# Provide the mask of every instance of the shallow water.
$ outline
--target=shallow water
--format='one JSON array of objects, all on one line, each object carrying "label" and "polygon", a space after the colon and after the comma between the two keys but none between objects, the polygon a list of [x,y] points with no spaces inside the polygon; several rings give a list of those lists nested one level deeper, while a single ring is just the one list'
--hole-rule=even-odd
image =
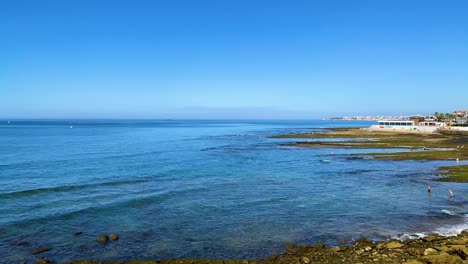
[{"label": "shallow water", "polygon": [[[363,236],[375,239],[388,239],[402,233],[406,235],[436,232],[450,234],[467,227],[465,215],[468,211],[468,184],[433,182],[438,166],[456,164],[452,161],[425,162],[421,161],[383,161],[350,158],[344,154],[369,152],[369,150],[329,149],[310,149],[280,146],[281,142],[308,141],[304,139],[267,139],[268,135],[316,130],[323,127],[368,126],[368,122],[322,121],[142,121],[26,121],[0,122],[0,263],[14,263],[35,258],[28,252],[33,248],[47,246],[53,249],[43,255],[61,261],[81,259],[116,260],[186,257],[229,258],[251,258],[265,256],[281,249],[283,243],[325,242],[332,245],[342,239],[351,240]],[[104,246],[95,243],[96,235],[117,232],[122,239]],[[455,198],[448,200],[448,188],[454,190]],[[426,191],[427,184],[432,184],[433,192],[429,197]],[[29,241],[27,245],[11,245],[15,241]],[[84,233],[79,236],[72,236],[79,231]]]}]

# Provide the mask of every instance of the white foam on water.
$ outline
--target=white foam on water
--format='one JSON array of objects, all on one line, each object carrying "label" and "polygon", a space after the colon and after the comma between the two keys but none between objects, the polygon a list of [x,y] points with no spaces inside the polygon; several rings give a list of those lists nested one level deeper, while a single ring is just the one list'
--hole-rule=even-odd
[{"label": "white foam on water", "polygon": [[435,231],[437,233],[444,236],[453,236],[458,234],[462,232],[461,231],[468,229],[468,214],[464,214],[464,223],[459,224],[450,226],[446,226],[437,228]]},{"label": "white foam on water", "polygon": [[425,237],[428,235],[425,233],[404,233],[402,234],[397,236],[393,236],[390,238],[395,239],[402,241],[410,239],[416,239]]},{"label": "white foam on water", "polygon": [[449,215],[456,215],[456,213],[452,211],[444,209],[440,211],[442,212]]}]

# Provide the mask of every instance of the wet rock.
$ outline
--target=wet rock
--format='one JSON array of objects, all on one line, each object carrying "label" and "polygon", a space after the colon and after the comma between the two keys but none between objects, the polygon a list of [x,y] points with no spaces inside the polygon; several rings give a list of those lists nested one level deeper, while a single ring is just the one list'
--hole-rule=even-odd
[{"label": "wet rock", "polygon": [[54,262],[46,258],[40,258],[35,260],[35,264],[54,264]]},{"label": "wet rock", "polygon": [[45,247],[40,247],[42,248],[38,248],[31,250],[31,254],[35,255],[38,254],[49,251],[50,249],[51,251],[51,248]]},{"label": "wet rock", "polygon": [[112,232],[109,236],[109,239],[113,241],[120,239],[119,238],[119,236],[117,234],[113,233]]},{"label": "wet rock", "polygon": [[301,258],[302,263],[307,264],[311,263],[311,261],[308,257],[304,256]]},{"label": "wet rock", "polygon": [[400,248],[404,246],[405,245],[401,243],[396,241],[393,241],[386,243],[385,246],[387,249],[393,249]]},{"label": "wet rock", "polygon": [[84,232],[77,232],[72,235],[74,236],[78,236],[82,234]]},{"label": "wet rock", "polygon": [[424,250],[424,256],[430,255],[434,254],[438,252],[436,249],[432,248],[428,248]]},{"label": "wet rock", "polygon": [[101,235],[97,237],[97,241],[101,243],[107,243],[108,241],[108,239],[107,235]]}]

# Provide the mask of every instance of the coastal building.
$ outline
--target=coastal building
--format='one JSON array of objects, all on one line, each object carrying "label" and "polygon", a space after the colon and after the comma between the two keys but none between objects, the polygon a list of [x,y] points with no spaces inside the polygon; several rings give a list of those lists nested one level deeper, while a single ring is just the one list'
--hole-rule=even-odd
[{"label": "coastal building", "polygon": [[406,132],[412,132],[431,133],[435,132],[439,129],[445,127],[445,123],[430,121],[424,121],[424,119],[418,118],[409,118],[412,120],[382,120],[378,122],[378,125],[373,125],[368,129],[373,130],[385,131]]}]

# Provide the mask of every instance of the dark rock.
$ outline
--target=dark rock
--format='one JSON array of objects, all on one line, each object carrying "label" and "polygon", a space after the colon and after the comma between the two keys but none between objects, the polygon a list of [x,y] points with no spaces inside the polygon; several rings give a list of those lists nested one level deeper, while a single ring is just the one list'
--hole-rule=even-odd
[{"label": "dark rock", "polygon": [[97,237],[97,241],[101,243],[107,243],[108,241],[108,239],[107,235],[101,235]]},{"label": "dark rock", "polygon": [[40,247],[42,248],[38,248],[31,250],[31,254],[35,255],[38,254],[49,251],[50,249],[51,251],[51,248],[45,247]]},{"label": "dark rock", "polygon": [[72,235],[74,236],[78,236],[82,234],[84,232],[77,232]]},{"label": "dark rock", "polygon": [[109,236],[109,239],[114,241],[119,239],[119,236],[117,234],[113,233],[112,232]]}]

